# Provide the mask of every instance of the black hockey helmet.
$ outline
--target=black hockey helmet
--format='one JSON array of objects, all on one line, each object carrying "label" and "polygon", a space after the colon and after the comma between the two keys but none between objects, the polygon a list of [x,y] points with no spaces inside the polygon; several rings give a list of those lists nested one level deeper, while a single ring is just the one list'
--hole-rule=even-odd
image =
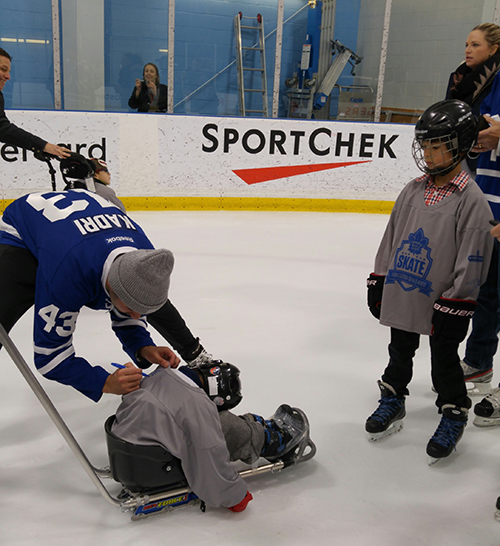
[{"label": "black hockey helmet", "polygon": [[235,365],[218,360],[201,366],[195,370],[203,376],[203,388],[211,400],[216,404],[219,411],[232,409],[239,404],[242,399],[240,375],[240,371]]},{"label": "black hockey helmet", "polygon": [[60,160],[60,169],[64,180],[66,184],[65,190],[76,188],[89,189],[93,191],[92,188],[88,188],[88,179],[92,180],[95,172],[95,166],[87,159],[83,155],[73,152],[71,152],[70,156]]},{"label": "black hockey helmet", "polygon": [[[443,100],[429,107],[419,118],[415,127],[415,135],[412,146],[412,155],[419,169],[426,173],[433,175],[444,175],[452,171],[470,151],[476,141],[477,133],[477,121],[469,105],[459,100]],[[423,145],[424,141],[429,146],[435,144],[445,144],[452,157],[451,163],[444,165],[429,166],[425,160]]]}]

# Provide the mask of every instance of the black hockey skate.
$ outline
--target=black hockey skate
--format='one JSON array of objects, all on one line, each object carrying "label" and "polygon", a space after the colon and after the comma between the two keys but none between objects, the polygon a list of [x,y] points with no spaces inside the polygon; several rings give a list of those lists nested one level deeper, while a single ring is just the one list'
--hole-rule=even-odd
[{"label": "black hockey skate", "polygon": [[309,434],[310,429],[308,420],[304,412],[298,408],[292,407],[286,404],[282,404],[270,418],[266,420],[257,415],[251,415],[255,420],[263,425],[265,433],[265,442],[260,456],[271,462],[281,459],[287,467],[303,455],[305,448],[311,445]]},{"label": "black hockey skate", "polygon": [[496,508],[495,513],[494,515],[496,520],[500,522],[500,497],[498,497],[496,503]]},{"label": "black hockey skate", "polygon": [[475,426],[482,427],[496,426],[500,425],[500,388],[495,388],[484,398],[474,406],[474,413],[475,415],[473,423]]},{"label": "black hockey skate", "polygon": [[206,366],[215,365],[216,359],[211,354],[207,352],[204,348],[199,342],[199,338],[197,338],[198,346],[190,353],[186,355],[182,355],[184,360],[187,362],[188,367],[194,369],[199,368],[204,365]]},{"label": "black hockey skate", "polygon": [[400,431],[403,427],[403,419],[406,415],[405,408],[405,397],[397,395],[393,387],[379,380],[378,383],[381,393],[381,397],[379,401],[379,406],[375,412],[368,418],[365,425],[365,429],[368,434],[368,440],[374,442]]},{"label": "black hockey skate", "polygon": [[462,436],[467,422],[468,410],[451,404],[446,404],[441,408],[442,412],[441,420],[435,433],[428,443],[426,452],[429,456],[429,460],[428,464],[431,466],[440,460],[450,455],[456,447]]}]

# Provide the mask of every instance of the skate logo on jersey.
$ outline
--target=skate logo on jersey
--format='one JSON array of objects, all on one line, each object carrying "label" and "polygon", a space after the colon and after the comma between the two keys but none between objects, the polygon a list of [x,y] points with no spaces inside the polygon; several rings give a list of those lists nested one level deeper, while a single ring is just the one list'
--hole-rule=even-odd
[{"label": "skate logo on jersey", "polygon": [[[123,229],[127,229],[136,231],[136,228],[132,221],[124,214],[117,214],[101,214],[80,218],[73,220],[74,225],[76,226],[82,235],[85,235],[105,230],[117,228]],[[108,242],[112,242],[110,239]]]},{"label": "skate logo on jersey", "polygon": [[425,295],[429,296],[433,291],[431,282],[427,280],[433,261],[430,256],[431,250],[428,246],[429,240],[424,234],[423,228],[419,228],[415,233],[411,233],[407,240],[403,240],[400,247],[397,249],[394,261],[394,268],[389,270],[386,279],[386,284],[393,284],[397,282],[403,290],[408,291],[417,290]]}]

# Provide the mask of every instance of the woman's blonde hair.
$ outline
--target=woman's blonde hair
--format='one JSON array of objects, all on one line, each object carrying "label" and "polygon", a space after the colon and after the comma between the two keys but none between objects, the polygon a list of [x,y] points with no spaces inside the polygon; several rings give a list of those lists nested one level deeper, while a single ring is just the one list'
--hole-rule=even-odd
[{"label": "woman's blonde hair", "polygon": [[483,32],[486,40],[491,47],[495,45],[500,46],[500,26],[493,23],[483,23],[473,28],[473,30],[479,30]]}]

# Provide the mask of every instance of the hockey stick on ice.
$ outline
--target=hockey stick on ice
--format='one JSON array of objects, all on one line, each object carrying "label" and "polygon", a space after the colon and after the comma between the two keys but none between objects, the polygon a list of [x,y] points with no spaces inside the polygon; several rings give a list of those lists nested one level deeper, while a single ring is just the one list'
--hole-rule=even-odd
[{"label": "hockey stick on ice", "polygon": [[107,490],[103,485],[97,475],[98,470],[94,468],[79,445],[71,432],[46,393],[31,370],[21,354],[1,324],[0,325],[0,341],[10,356],[48,414],[77,458],[92,481],[105,499],[112,504],[118,506],[122,503],[111,496]]}]

